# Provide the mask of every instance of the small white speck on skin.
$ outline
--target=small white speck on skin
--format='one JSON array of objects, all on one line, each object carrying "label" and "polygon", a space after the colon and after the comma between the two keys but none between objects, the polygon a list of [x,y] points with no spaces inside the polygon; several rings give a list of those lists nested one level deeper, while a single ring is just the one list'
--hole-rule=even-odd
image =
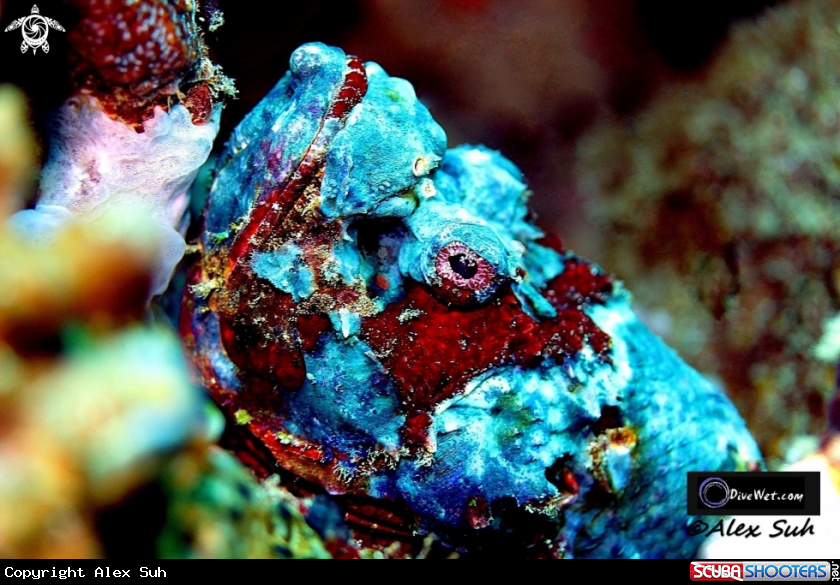
[{"label": "small white speck on skin", "polygon": [[345,339],[349,337],[350,333],[350,312],[346,308],[342,308],[338,310],[341,327],[341,333]]},{"label": "small white speck on skin", "polygon": [[540,384],[540,394],[546,398],[547,400],[552,402],[555,401],[557,394],[555,389],[552,384]]},{"label": "small white speck on skin", "polygon": [[491,158],[490,154],[481,150],[474,149],[470,149],[466,154],[465,158],[469,162],[473,164],[479,165],[488,162]]},{"label": "small white speck on skin", "polygon": [[408,321],[422,316],[423,311],[415,309],[404,309],[398,317],[398,321],[403,324]]},{"label": "small white speck on skin", "polygon": [[420,181],[419,189],[420,193],[425,199],[429,199],[435,196],[437,192],[433,182],[429,179],[424,179]]}]

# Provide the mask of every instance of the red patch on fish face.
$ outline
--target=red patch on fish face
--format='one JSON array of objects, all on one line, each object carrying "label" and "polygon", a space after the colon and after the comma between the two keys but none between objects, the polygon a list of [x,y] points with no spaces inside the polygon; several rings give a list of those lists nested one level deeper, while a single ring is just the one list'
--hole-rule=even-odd
[{"label": "red patch on fish face", "polygon": [[495,299],[483,305],[464,309],[454,307],[439,299],[424,285],[409,280],[404,299],[388,306],[379,314],[362,319],[362,335],[396,384],[403,411],[409,418],[418,413],[431,413],[438,404],[460,392],[470,379],[493,368],[508,365],[534,367],[548,356],[560,362],[580,351],[586,342],[601,359],[606,359],[611,339],[582,311],[587,304],[605,302],[613,288],[609,276],[593,271],[591,266],[575,258],[566,260],[565,271],[547,284],[544,294],[557,310],[557,317],[537,322],[525,312],[509,286],[503,287]]},{"label": "red patch on fish face", "polygon": [[569,257],[564,264],[564,272],[549,283],[546,291],[546,295],[549,301],[558,308],[573,307],[580,307],[594,302],[603,304],[611,294],[613,289],[612,279],[609,275],[598,272],[593,272],[592,266],[586,262],[576,257]]}]

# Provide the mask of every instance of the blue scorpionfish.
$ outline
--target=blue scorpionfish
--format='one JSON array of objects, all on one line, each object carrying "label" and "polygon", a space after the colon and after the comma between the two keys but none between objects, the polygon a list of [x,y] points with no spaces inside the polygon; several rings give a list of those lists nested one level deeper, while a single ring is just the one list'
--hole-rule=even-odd
[{"label": "blue scorpionfish", "polygon": [[502,155],[482,147],[446,148],[446,137],[407,81],[387,76],[382,68],[321,44],[307,44],[292,53],[290,70],[235,130],[217,166],[200,235],[201,258],[191,267],[179,327],[204,385],[257,452],[293,483],[332,502],[355,537],[350,541],[373,546],[421,540],[431,534],[451,550],[463,553],[561,557],[691,557],[702,538],[687,532],[686,471],[755,469],[761,463],[757,447],[730,401],[639,322],[620,283],[536,227],[526,208],[528,193],[520,171]]}]

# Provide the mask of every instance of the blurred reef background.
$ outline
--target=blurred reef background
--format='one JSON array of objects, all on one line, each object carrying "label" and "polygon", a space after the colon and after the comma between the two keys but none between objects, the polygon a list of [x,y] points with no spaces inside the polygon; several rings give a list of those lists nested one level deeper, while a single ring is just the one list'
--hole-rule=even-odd
[{"label": "blurred reef background", "polygon": [[770,11],[756,23],[736,28],[699,79],[668,85],[631,121],[604,122],[579,141],[577,166],[580,190],[600,230],[604,264],[615,268],[629,284],[651,325],[697,368],[717,378],[732,396],[766,454],[794,461],[815,444],[825,422],[825,406],[835,387],[840,274],[837,251],[840,246],[840,76],[836,66],[840,48],[840,13],[834,1],[796,2]]},{"label": "blurred reef background", "polygon": [[[38,172],[50,148],[47,119],[74,91],[97,97],[111,117],[136,127],[159,106],[181,102],[194,120],[213,122],[213,107],[226,100],[218,134],[224,138],[285,72],[290,53],[303,42],[322,41],[381,64],[390,74],[409,79],[454,144],[482,143],[510,157],[528,177],[539,224],[561,235],[566,245],[625,281],[644,320],[693,366],[722,386],[737,405],[773,469],[815,454],[839,463],[829,435],[840,427],[840,407],[834,397],[840,336],[840,5],[830,0],[665,3],[651,0],[365,0],[256,5],[226,0],[147,2],[153,13],[122,18],[129,28],[149,17],[172,25],[173,36],[153,57],[136,53],[137,37],[121,48],[124,60],[113,64],[90,38],[116,21],[107,1],[45,0],[38,7],[69,32],[50,32],[50,53],[21,53],[19,32],[0,33],[0,219],[35,204]],[[115,214],[61,231],[52,242],[34,245],[0,228],[0,462],[0,557],[69,557],[137,555],[136,542],[146,542],[149,555],[190,557],[341,556],[343,545],[315,500],[294,501],[270,479],[260,484],[235,457],[215,446],[225,422],[189,380],[175,335],[160,318],[150,317],[145,306],[158,262],[153,229],[130,214]],[[0,0],[0,30],[31,11],[32,2]],[[130,542],[116,527],[128,518],[141,527]]]}]

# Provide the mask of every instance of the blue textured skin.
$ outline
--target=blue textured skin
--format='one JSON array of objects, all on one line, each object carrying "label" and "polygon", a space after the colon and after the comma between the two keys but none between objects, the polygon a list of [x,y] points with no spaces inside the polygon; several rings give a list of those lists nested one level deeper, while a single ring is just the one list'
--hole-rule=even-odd
[{"label": "blue textured skin", "polygon": [[[417,516],[418,532],[435,531],[454,546],[471,551],[476,534],[506,534],[525,515],[541,526],[538,540],[552,544],[559,555],[581,557],[691,557],[701,542],[686,534],[686,471],[746,469],[761,464],[757,448],[731,403],[641,324],[630,309],[629,294],[616,282],[608,299],[577,307],[611,338],[608,359],[600,359],[589,346],[562,359],[547,355],[535,366],[500,363],[474,375],[434,408],[428,449],[407,449],[399,432],[407,417],[393,378],[363,332],[365,322],[403,299],[412,280],[432,290],[442,282],[434,261],[447,242],[460,241],[484,258],[497,276],[491,287],[472,296],[473,304],[490,306],[508,285],[531,320],[548,323],[559,314],[545,290],[574,254],[557,252],[535,241],[544,235],[527,217],[525,179],[509,160],[483,147],[461,147],[445,151],[445,136],[405,81],[388,77],[378,65],[368,63],[369,91],[341,125],[323,129],[316,139],[327,151],[322,183],[311,213],[318,221],[340,227],[340,235],[326,248],[317,248],[305,229],[254,254],[249,260],[256,277],[301,302],[346,286],[362,298],[319,309],[332,325],[304,355],[307,375],[301,388],[276,390],[282,394],[282,411],[249,412],[279,425],[278,437],[292,436],[323,448],[323,465],[335,464],[340,482],[327,484],[328,492],[360,494],[405,503]],[[202,242],[206,258],[224,257],[258,197],[271,185],[284,185],[316,135],[330,97],[339,89],[345,58],[341,51],[315,44],[302,47],[292,56],[292,70],[237,128],[222,159],[209,199]],[[203,376],[217,399],[233,412],[243,405],[250,378],[228,359],[219,337],[219,320],[210,301],[195,295],[191,333]],[[373,219],[387,221],[373,253],[365,252],[359,242]],[[574,475],[580,490],[564,493],[551,473],[559,464]],[[622,415],[611,435],[596,427],[609,406]],[[471,510],[481,498],[487,505],[478,522],[471,521]],[[458,359],[460,348],[453,345],[450,356],[427,354],[427,360]],[[424,315],[405,312],[405,322],[423,323]],[[387,276],[387,290],[373,285],[375,274]],[[364,462],[386,457],[390,465],[373,467]]]}]

